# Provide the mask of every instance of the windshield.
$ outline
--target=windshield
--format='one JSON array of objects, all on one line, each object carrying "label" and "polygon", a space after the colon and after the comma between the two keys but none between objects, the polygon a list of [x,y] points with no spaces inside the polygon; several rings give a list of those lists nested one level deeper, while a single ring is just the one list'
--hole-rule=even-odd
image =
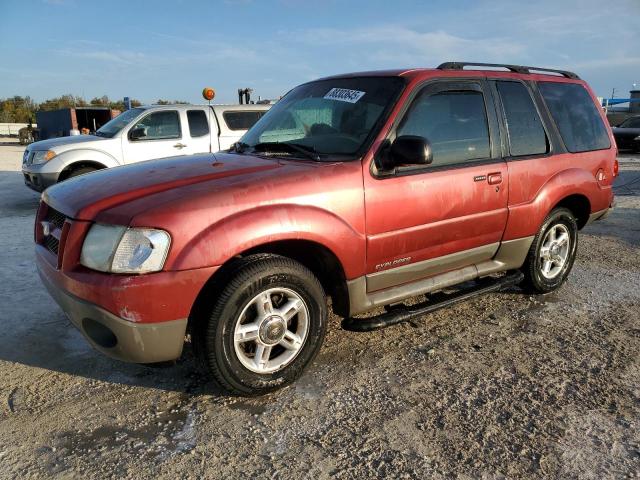
[{"label": "windshield", "polygon": [[399,77],[362,77],[330,79],[313,82],[296,87],[269,110],[239,141],[235,150],[241,153],[250,150],[267,154],[271,153],[304,156],[301,152],[305,150],[314,154],[305,157],[319,160],[331,156],[344,156],[352,158],[359,155],[373,139],[386,115],[399,95],[404,85],[404,80]]},{"label": "windshield", "polygon": [[626,120],[621,124],[618,126],[621,128],[640,128],[640,117],[633,117]]},{"label": "windshield", "polygon": [[120,114],[108,122],[99,129],[97,130],[96,135],[104,137],[112,138],[128,124],[145,110],[141,108],[133,108],[135,109],[128,110]]}]

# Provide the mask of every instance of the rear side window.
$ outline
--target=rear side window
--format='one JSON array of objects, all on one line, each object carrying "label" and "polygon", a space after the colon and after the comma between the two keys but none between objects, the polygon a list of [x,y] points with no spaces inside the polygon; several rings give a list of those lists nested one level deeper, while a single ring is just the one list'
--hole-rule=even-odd
[{"label": "rear side window", "polygon": [[264,115],[265,111],[227,111],[223,113],[223,117],[230,130],[247,130],[250,128]]},{"label": "rear side window", "polygon": [[608,135],[596,106],[591,97],[582,85],[570,83],[539,82],[538,87],[553,118],[568,151],[574,153],[610,148],[610,143]]},{"label": "rear side window", "polygon": [[520,156],[542,154],[548,152],[548,144],[544,128],[532,99],[526,87],[521,82],[505,81],[498,81],[496,85],[501,99],[508,133],[510,156]]},{"label": "rear side window", "polygon": [[424,137],[430,142],[433,154],[432,166],[438,166],[462,163],[473,160],[490,158],[490,145],[487,119],[484,98],[481,92],[473,91],[447,91],[431,95],[422,94],[413,102],[408,113],[403,120],[396,135],[415,135]]},{"label": "rear side window", "polygon": [[209,127],[206,112],[202,110],[187,110],[187,116],[190,134],[191,138],[197,137],[201,137],[209,134]]}]

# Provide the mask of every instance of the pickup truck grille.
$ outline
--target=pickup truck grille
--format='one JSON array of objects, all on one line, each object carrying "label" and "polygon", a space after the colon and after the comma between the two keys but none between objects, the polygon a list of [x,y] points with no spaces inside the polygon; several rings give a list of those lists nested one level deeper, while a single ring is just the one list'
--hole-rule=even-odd
[{"label": "pickup truck grille", "polygon": [[[59,248],[64,224],[67,219],[65,215],[50,207],[48,207],[43,221],[41,222],[42,234],[42,245],[55,255],[59,257]],[[46,224],[48,224],[47,228],[45,229]]]},{"label": "pickup truck grille", "polygon": [[23,160],[22,162],[24,166],[28,166],[32,164],[35,153],[26,149],[23,155]]},{"label": "pickup truck grille", "polygon": [[51,252],[57,256],[59,251],[59,243],[58,239],[57,239],[51,235],[48,236],[44,238],[44,246]]},{"label": "pickup truck grille", "polygon": [[63,214],[50,207],[49,207],[44,221],[47,221],[54,225],[61,230],[62,230],[65,221],[66,221],[67,217]]}]

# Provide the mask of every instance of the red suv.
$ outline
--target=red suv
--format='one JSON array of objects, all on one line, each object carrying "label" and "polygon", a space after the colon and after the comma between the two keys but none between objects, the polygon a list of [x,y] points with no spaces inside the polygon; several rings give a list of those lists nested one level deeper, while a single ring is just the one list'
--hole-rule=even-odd
[{"label": "red suv", "polygon": [[[437,68],[358,73],[331,77],[303,84],[288,92],[229,152],[152,161],[90,173],[45,190],[35,225],[37,266],[45,286],[94,348],[117,359],[145,363],[178,359],[188,333],[197,355],[222,387],[237,394],[257,394],[282,386],[296,379],[319,351],[327,326],[327,298],[347,329],[368,330],[397,323],[472,295],[519,283],[528,290],[545,294],[565,282],[575,259],[579,229],[608,213],[613,204],[612,183],[617,172],[615,142],[601,109],[588,85],[571,72],[510,65],[447,63]],[[429,293],[426,303],[405,307],[404,299]],[[356,315],[384,306],[381,314],[360,319]]]}]

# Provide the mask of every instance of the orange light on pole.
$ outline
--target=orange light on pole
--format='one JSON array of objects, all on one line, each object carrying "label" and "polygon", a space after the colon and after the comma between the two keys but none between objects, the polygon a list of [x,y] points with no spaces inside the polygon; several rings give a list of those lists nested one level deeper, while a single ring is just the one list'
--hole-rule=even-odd
[{"label": "orange light on pole", "polygon": [[215,91],[214,89],[209,87],[205,87],[202,92],[202,94],[205,100],[211,101],[215,96]]}]

